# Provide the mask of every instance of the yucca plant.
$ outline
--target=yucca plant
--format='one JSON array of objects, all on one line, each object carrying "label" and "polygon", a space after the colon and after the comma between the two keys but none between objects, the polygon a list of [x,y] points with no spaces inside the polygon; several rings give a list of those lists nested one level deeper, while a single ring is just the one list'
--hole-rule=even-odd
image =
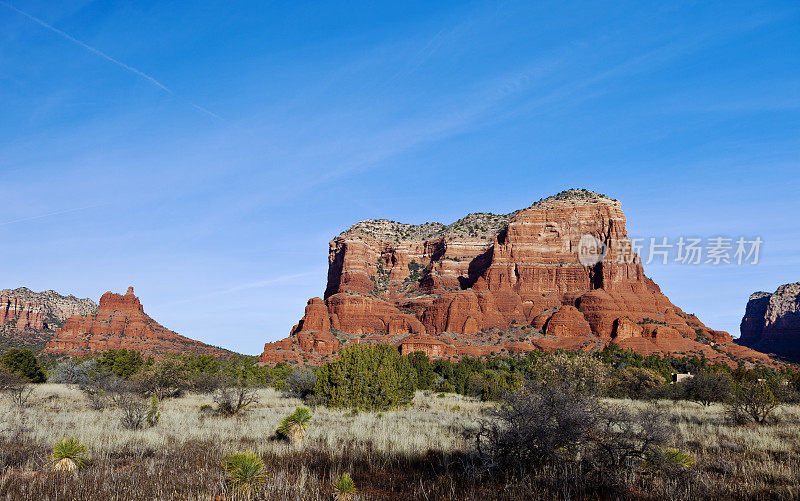
[{"label": "yucca plant", "polygon": [[311,418],[310,409],[303,407],[297,407],[293,413],[282,420],[276,431],[277,436],[288,440],[296,447],[301,447],[303,442],[304,436],[308,428],[308,424]]},{"label": "yucca plant", "polygon": [[56,443],[50,456],[50,460],[47,464],[57,471],[75,471],[85,467],[88,463],[87,447],[79,442],[79,441],[71,436]]},{"label": "yucca plant", "polygon": [[645,467],[649,469],[685,470],[691,468],[695,463],[695,459],[689,454],[677,448],[667,448],[665,449],[657,448],[648,455],[645,461]]},{"label": "yucca plant", "polygon": [[353,499],[356,492],[355,484],[351,477],[348,473],[344,473],[334,484],[334,495],[337,501],[350,501]]},{"label": "yucca plant", "polygon": [[260,487],[266,482],[267,474],[263,461],[258,455],[249,451],[244,453],[236,453],[226,456],[223,461],[223,467],[228,483],[234,496],[247,499],[251,497],[254,489]]}]

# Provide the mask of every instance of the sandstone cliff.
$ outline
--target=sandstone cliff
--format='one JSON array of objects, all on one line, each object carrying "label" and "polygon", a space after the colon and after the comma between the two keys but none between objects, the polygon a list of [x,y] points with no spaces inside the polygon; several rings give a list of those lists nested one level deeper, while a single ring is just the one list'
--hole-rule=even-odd
[{"label": "sandstone cliff", "polygon": [[0,339],[6,344],[14,346],[23,346],[32,348],[36,350],[41,349],[54,335],[68,317],[78,314],[89,314],[97,310],[97,305],[89,299],[79,299],[74,296],[63,296],[51,290],[37,293],[23,287],[12,290],[8,289],[0,291]]},{"label": "sandstone cliff", "polygon": [[[260,362],[322,362],[332,357],[341,346],[351,343],[391,342],[404,352],[420,350],[439,357],[475,356],[556,348],[597,350],[611,341],[644,354],[700,355],[733,364],[735,358],[768,361],[766,356],[734,344],[727,333],[710,330],[695,317],[676,307],[644,273],[640,260],[630,249],[620,202],[587,190],[568,190],[507,215],[474,213],[450,225],[435,223],[412,225],[383,220],[360,222],[330,241],[328,279],[324,297],[309,300],[305,314],[286,340],[266,344]],[[587,264],[579,253],[582,240],[588,235],[604,246],[605,259]]]},{"label": "sandstone cliff", "polygon": [[750,296],[740,328],[741,336],[737,342],[742,345],[761,351],[773,354],[794,361],[800,361],[800,282],[780,286],[775,293],[761,292],[754,293]]},{"label": "sandstone cliff", "polygon": [[91,314],[75,315],[68,318],[55,335],[47,344],[44,351],[48,353],[68,354],[74,356],[83,356],[108,349],[134,349],[147,354],[188,353],[219,355],[227,355],[231,352],[187,338],[165,328],[146,314],[138,298],[134,294],[133,287],[129,287],[125,295],[107,292],[101,297],[97,311]]}]

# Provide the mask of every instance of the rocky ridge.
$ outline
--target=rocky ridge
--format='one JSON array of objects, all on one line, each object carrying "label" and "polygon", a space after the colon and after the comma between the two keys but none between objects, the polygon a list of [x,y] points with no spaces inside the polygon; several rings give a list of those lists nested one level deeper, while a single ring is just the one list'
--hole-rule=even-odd
[{"label": "rocky ridge", "polygon": [[[402,352],[420,350],[437,357],[484,356],[491,354],[556,348],[598,350],[611,341],[644,354],[703,355],[712,360],[734,364],[741,359],[770,363],[767,356],[732,343],[729,334],[711,329],[670,302],[653,281],[646,277],[638,256],[631,252],[620,201],[586,190],[568,190],[506,215],[474,213],[450,225],[431,223],[411,225],[384,220],[359,222],[330,241],[328,281],[324,297],[310,299],[304,315],[285,340],[266,344],[260,362],[320,363],[331,358],[344,345],[356,343],[394,342]],[[588,234],[606,247],[605,259],[587,266],[578,258],[582,238]]]},{"label": "rocky ridge", "polygon": [[7,289],[0,291],[0,345],[28,347],[38,351],[57,331],[68,317],[78,314],[89,314],[97,310],[97,305],[89,299],[79,299],[72,295],[64,296],[52,290],[36,293],[25,287],[15,289]]},{"label": "rocky ridge", "polygon": [[58,330],[54,337],[48,341],[44,349],[45,353],[64,354],[74,356],[84,356],[108,349],[131,349],[154,355],[173,353],[186,354],[190,353],[220,356],[231,355],[229,351],[187,338],[165,328],[146,314],[139,299],[134,293],[133,287],[129,287],[125,295],[107,292],[101,298],[97,309],[94,313],[71,316]]},{"label": "rocky ridge", "polygon": [[774,293],[763,292],[755,292],[750,297],[740,327],[741,337],[737,340],[738,344],[794,361],[800,361],[800,282],[780,286]]}]

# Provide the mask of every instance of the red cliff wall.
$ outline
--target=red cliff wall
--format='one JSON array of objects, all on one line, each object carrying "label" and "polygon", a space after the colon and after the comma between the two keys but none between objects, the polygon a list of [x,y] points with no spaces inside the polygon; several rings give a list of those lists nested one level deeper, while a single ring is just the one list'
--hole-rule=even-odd
[{"label": "red cliff wall", "polygon": [[[326,360],[344,344],[366,342],[393,342],[404,352],[420,350],[437,357],[475,356],[540,349],[599,349],[610,341],[645,354],[704,355],[710,359],[734,363],[730,354],[765,361],[765,355],[733,345],[728,334],[711,330],[670,302],[653,281],[646,277],[638,256],[631,253],[620,202],[585,190],[569,190],[509,215],[473,214],[447,227],[437,223],[415,226],[383,220],[360,222],[330,242],[328,282],[324,297],[310,300],[305,315],[286,340],[267,344],[260,360],[266,364],[282,361],[318,362]],[[579,242],[589,234],[607,247],[605,258],[596,264],[581,264]]]}]

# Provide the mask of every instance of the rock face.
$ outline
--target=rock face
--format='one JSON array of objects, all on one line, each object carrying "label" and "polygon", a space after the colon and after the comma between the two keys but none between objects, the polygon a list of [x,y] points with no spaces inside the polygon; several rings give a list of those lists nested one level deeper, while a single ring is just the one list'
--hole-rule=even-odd
[{"label": "rock face", "polygon": [[[695,317],[676,307],[644,273],[639,257],[631,250],[620,202],[586,190],[569,190],[507,215],[471,214],[450,225],[435,223],[412,225],[383,220],[359,222],[330,242],[328,279],[324,297],[310,299],[304,316],[287,339],[266,345],[260,360],[265,363],[305,361],[314,363],[326,360],[342,345],[366,342],[392,342],[403,352],[418,350],[435,357],[482,356],[491,354],[558,348],[596,350],[612,341],[645,354],[701,355],[734,364],[730,350],[738,350],[736,357],[768,360],[767,356],[733,345],[728,334],[710,330]],[[324,347],[324,351],[309,349],[309,337]]]},{"label": "rock face", "polygon": [[97,305],[89,299],[79,299],[74,296],[63,296],[51,290],[37,293],[23,287],[14,290],[8,289],[0,291],[0,337],[9,345],[18,345],[32,348],[36,350],[41,349],[48,340],[52,338],[55,333],[69,316],[79,314],[91,314],[97,309]]},{"label": "rock face", "polygon": [[84,356],[107,349],[134,349],[147,354],[186,353],[217,355],[227,355],[231,352],[187,338],[167,329],[159,324],[145,313],[139,299],[134,294],[133,287],[129,287],[125,295],[107,292],[101,297],[97,311],[90,314],[70,316],[43,350],[48,353],[68,354],[74,356]]},{"label": "rock face", "polygon": [[750,296],[740,328],[741,336],[738,340],[738,344],[772,354],[794,361],[800,361],[800,282],[780,286],[775,293],[761,292],[755,292]]}]

